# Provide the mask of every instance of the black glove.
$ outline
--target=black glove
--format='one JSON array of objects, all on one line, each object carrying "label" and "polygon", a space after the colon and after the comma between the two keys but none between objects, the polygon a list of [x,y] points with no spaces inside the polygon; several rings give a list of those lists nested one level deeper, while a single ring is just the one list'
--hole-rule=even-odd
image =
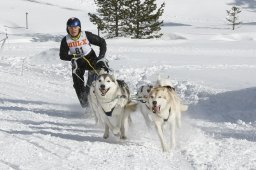
[{"label": "black glove", "polygon": [[96,69],[103,69],[107,72],[109,72],[109,69],[108,60],[107,60],[104,58],[101,59],[96,62]]}]

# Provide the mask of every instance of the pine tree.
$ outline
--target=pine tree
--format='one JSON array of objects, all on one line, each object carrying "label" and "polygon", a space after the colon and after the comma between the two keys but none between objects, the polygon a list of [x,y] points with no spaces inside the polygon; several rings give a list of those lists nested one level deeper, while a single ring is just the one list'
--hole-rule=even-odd
[{"label": "pine tree", "polygon": [[96,25],[97,25],[98,32],[98,36],[100,36],[100,31],[103,31],[105,27],[105,26],[101,19],[95,14],[88,13],[90,14],[88,14],[90,17],[90,21]]},{"label": "pine tree", "polygon": [[125,23],[124,31],[130,35],[134,38],[157,38],[162,36],[162,34],[158,34],[158,30],[160,32],[163,21],[159,21],[159,19],[162,15],[164,11],[164,9],[165,3],[161,4],[160,8],[157,9],[157,5],[155,4],[155,0],[146,0],[143,2],[140,0],[126,0],[125,6],[126,5],[127,6],[125,10],[125,15],[129,16],[126,20],[126,25]]},{"label": "pine tree", "polygon": [[97,8],[98,15],[89,13],[88,15],[90,16],[90,21],[97,25],[98,29],[105,31],[103,32],[108,34],[107,35],[109,38],[122,36],[123,35],[121,27],[123,26],[124,10],[123,11],[124,2],[126,1],[118,0],[95,0],[95,2],[98,7],[98,10]]},{"label": "pine tree", "polygon": [[234,6],[234,7],[231,8],[231,10],[227,10],[227,14],[228,14],[227,18],[226,18],[229,23],[231,23],[232,27],[232,30],[234,30],[236,25],[242,24],[240,23],[242,22],[238,22],[238,15],[241,11],[239,8]]}]

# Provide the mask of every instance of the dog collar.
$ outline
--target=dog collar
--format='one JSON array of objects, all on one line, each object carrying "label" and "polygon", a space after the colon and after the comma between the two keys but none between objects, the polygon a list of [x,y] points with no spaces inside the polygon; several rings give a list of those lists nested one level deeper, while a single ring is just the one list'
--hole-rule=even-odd
[{"label": "dog collar", "polygon": [[168,119],[164,119],[164,122],[167,122],[170,116],[171,109],[169,110],[169,114],[167,118]]},{"label": "dog collar", "polygon": [[[160,116],[155,113],[153,114],[156,114],[156,115],[164,120],[164,122],[167,122],[169,119],[171,111],[171,109],[169,109],[169,114],[167,118],[165,119]],[[151,109],[146,105],[149,110]]]}]

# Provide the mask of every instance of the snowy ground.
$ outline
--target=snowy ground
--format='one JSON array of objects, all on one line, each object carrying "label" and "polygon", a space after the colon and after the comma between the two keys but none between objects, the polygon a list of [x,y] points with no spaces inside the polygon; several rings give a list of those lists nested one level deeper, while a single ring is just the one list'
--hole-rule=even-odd
[{"label": "snowy ground", "polygon": [[[11,0],[6,2],[1,2],[0,13],[0,40],[4,38],[5,29],[9,33],[9,37],[0,53],[0,169],[13,169],[17,170],[34,169],[56,169],[60,170],[87,169],[216,169],[256,169],[256,77],[256,61],[255,2],[244,4],[237,0],[236,3],[242,5],[244,10],[242,17],[246,22],[237,31],[231,31],[225,23],[223,16],[231,1],[218,0],[214,2],[207,0],[201,5],[208,9],[200,10],[197,4],[203,0],[192,0],[184,6],[185,0],[169,0],[166,6],[164,33],[163,38],[158,40],[134,40],[121,38],[117,39],[107,40],[108,48],[107,57],[118,78],[126,80],[131,89],[135,94],[137,83],[144,78],[154,82],[159,73],[165,77],[170,77],[184,103],[189,104],[189,109],[183,116],[182,125],[177,134],[178,147],[169,153],[162,153],[160,143],[154,130],[147,130],[143,119],[139,111],[132,114],[134,122],[129,132],[128,141],[121,141],[112,135],[107,141],[102,138],[103,128],[99,126],[95,126],[93,117],[89,111],[84,112],[79,105],[73,89],[69,62],[59,61],[58,50],[61,39],[64,35],[66,19],[71,16],[77,16],[84,20],[88,29],[94,32],[94,27],[89,24],[86,12],[95,10],[92,1],[78,0],[56,0],[52,1],[30,0]],[[31,16],[31,29],[25,30],[22,16],[29,8]],[[46,23],[56,26],[49,28]],[[213,14],[214,6],[218,12]],[[84,9],[89,2],[90,8]],[[48,15],[41,13],[48,10]],[[7,13],[10,18],[3,18]],[[52,19],[45,21],[51,15]]]}]

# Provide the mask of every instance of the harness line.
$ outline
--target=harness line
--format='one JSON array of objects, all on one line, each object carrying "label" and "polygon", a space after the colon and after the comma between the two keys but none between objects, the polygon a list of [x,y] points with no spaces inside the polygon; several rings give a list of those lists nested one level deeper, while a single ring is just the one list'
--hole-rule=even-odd
[{"label": "harness line", "polygon": [[[76,72],[78,68],[78,67],[76,59],[74,59],[75,68],[73,70],[73,74],[77,76],[84,84],[85,82],[79,75],[78,76]],[[89,60],[84,57],[86,56],[83,56],[82,59],[84,59],[93,70],[97,75],[98,77],[99,75],[97,71],[91,64]],[[77,55],[73,54],[74,58],[76,58],[76,56]],[[85,85],[89,87],[91,87],[87,85],[87,84]]]}]

